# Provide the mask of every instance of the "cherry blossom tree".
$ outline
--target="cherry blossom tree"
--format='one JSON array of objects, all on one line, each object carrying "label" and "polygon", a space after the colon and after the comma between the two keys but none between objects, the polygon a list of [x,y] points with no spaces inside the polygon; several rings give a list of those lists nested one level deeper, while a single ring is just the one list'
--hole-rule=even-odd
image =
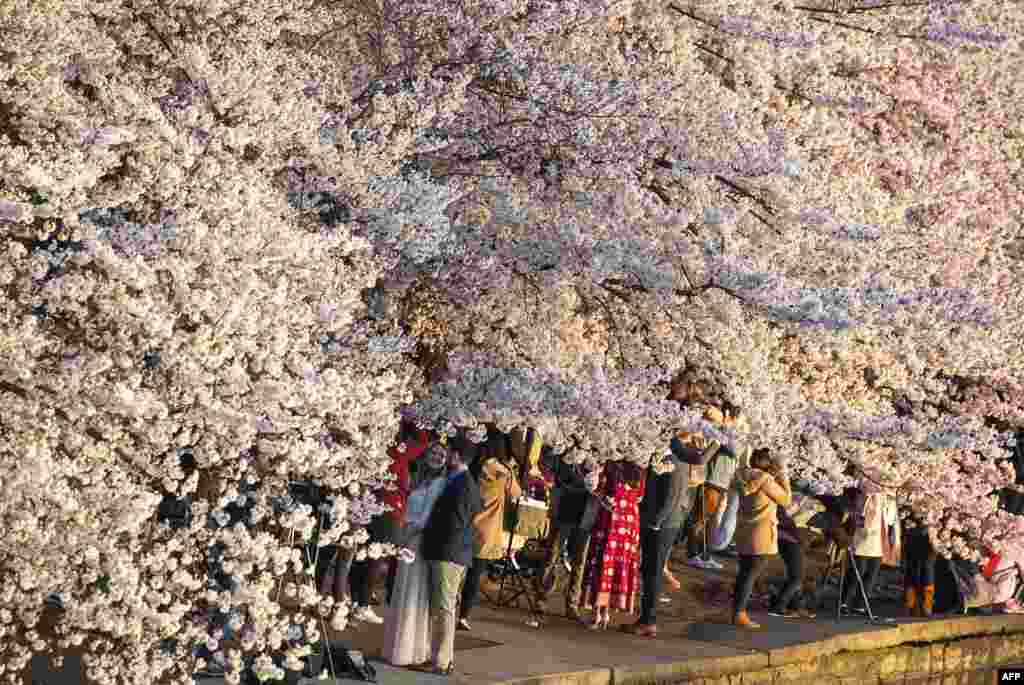
[{"label": "cherry blossom tree", "polygon": [[[372,556],[395,551],[366,543],[364,525],[382,509],[371,494],[387,481],[387,451],[401,411],[442,431],[531,425],[571,459],[649,461],[679,430],[702,431],[725,442],[765,445],[788,457],[793,475],[820,490],[842,486],[856,469],[898,484],[946,549],[965,553],[1021,536],[1020,519],[998,511],[992,493],[1007,483],[1008,430],[1024,416],[1020,229],[1022,104],[1015,96],[1024,14],[1014,2],[675,2],[579,0],[338,0],[183,0],[5,0],[0,7],[0,403],[0,669],[13,682],[35,652],[84,650],[88,679],[102,683],[187,682],[201,663],[196,646],[224,654],[230,684],[248,667],[260,680],[279,680],[329,629],[344,626],[348,609],[316,594],[308,580],[318,546],[340,542]],[[741,407],[750,430],[717,426],[667,400],[669,381],[686,368],[700,373],[719,398]],[[291,496],[295,480],[313,481],[329,498],[317,510]],[[184,504],[192,516],[173,526],[158,512],[166,504]],[[221,612],[235,639],[210,628],[210,613]],[[58,592],[64,608],[54,614],[43,601]]]}]

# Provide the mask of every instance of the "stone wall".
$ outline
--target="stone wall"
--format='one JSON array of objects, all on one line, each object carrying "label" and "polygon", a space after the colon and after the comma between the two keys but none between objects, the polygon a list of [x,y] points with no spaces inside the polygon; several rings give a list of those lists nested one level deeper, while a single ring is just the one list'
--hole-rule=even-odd
[{"label": "stone wall", "polygon": [[747,673],[690,681],[704,685],[813,685],[825,684],[842,685],[982,685],[996,682],[995,667],[1024,662],[1024,639],[1019,636],[969,638],[948,643],[936,643],[921,645],[903,645],[872,652],[843,652],[806,661]]},{"label": "stone wall", "polygon": [[612,676],[612,685],[807,685],[996,685],[996,667],[1014,664],[1024,664],[1024,633],[960,638],[942,642],[904,644],[870,651],[843,651],[779,665],[739,672],[651,674],[619,672]]}]

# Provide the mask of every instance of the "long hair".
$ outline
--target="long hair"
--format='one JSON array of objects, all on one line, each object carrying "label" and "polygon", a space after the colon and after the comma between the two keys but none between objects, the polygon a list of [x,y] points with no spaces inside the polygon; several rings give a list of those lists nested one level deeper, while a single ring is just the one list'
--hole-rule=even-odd
[{"label": "long hair", "polygon": [[777,467],[778,465],[771,452],[768,448],[763,447],[753,450],[750,459],[750,467],[765,470],[769,470]]}]

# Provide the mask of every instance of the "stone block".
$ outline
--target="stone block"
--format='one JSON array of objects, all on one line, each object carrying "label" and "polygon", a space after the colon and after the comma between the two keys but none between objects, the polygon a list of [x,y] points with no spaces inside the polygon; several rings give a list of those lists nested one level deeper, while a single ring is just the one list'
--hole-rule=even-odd
[{"label": "stone block", "polygon": [[785,664],[772,669],[775,675],[774,681],[780,685],[784,684],[795,683],[804,680],[808,680],[812,681],[817,679],[826,677],[827,673],[823,673],[822,660],[818,659],[811,659],[803,661]]},{"label": "stone block", "polygon": [[775,669],[759,669],[761,670],[752,671],[741,674],[741,685],[773,685],[777,682],[776,677]]},{"label": "stone block", "polygon": [[851,652],[847,651],[834,654],[821,662],[821,673],[835,676],[840,679],[850,677],[860,678],[862,684],[876,682],[880,679],[879,664],[871,652]]},{"label": "stone block", "polygon": [[881,681],[885,683],[892,682],[902,682],[910,666],[910,649],[906,647],[893,647],[875,652]]},{"label": "stone block", "polygon": [[947,673],[942,676],[941,685],[968,685],[969,677],[969,673]]},{"label": "stone block", "polygon": [[933,676],[929,675],[916,675],[918,676],[910,677],[904,680],[904,685],[942,685],[942,676],[940,675]]},{"label": "stone block", "polygon": [[968,673],[968,685],[997,685],[997,671],[990,669],[978,669]]},{"label": "stone block", "polygon": [[929,662],[929,674],[940,678],[944,670],[944,655],[946,644],[942,642],[927,645],[930,653]]},{"label": "stone block", "polygon": [[1024,661],[1024,639],[1019,635],[1011,635],[1007,636],[994,636],[989,638],[990,652],[990,660],[989,665],[994,666],[1009,664],[1017,664]]},{"label": "stone block", "polygon": [[691,683],[699,683],[702,685],[741,685],[741,674],[730,674],[726,675],[707,677],[699,680],[689,681]]},{"label": "stone block", "polygon": [[902,649],[907,649],[907,659],[905,673],[905,679],[909,684],[912,679],[918,678],[929,678],[932,671],[931,658],[932,653],[929,645],[922,646],[907,646]]}]

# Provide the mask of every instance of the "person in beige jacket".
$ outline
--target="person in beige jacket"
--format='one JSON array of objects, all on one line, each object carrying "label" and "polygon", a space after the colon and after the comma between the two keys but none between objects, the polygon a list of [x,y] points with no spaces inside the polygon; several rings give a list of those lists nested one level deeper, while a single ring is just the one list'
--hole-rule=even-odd
[{"label": "person in beige jacket", "polygon": [[778,554],[778,528],[777,507],[789,505],[792,497],[789,481],[780,465],[773,458],[767,449],[761,448],[752,453],[750,467],[738,470],[732,484],[740,495],[735,536],[735,541],[739,558],[739,571],[734,592],[733,624],[747,628],[755,629],[761,626],[752,621],[747,612],[747,607],[755,582],[770,557]]},{"label": "person in beige jacket", "polygon": [[466,631],[472,629],[467,618],[478,600],[481,578],[491,561],[503,558],[506,550],[504,527],[506,505],[508,498],[515,499],[521,496],[522,491],[515,474],[517,469],[509,451],[507,436],[498,434],[493,436],[483,445],[473,471],[478,480],[483,509],[473,520],[476,537],[475,552],[472,566],[468,572],[462,592],[458,629]]}]

